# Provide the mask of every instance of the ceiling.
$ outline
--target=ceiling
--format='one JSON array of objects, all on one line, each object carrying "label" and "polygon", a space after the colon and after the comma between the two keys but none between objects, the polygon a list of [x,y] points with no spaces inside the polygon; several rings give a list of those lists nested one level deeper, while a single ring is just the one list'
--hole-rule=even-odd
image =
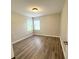
[{"label": "ceiling", "polygon": [[[12,8],[12,12],[16,12],[25,16],[34,17],[46,15],[50,14],[57,13],[61,12],[62,9],[64,4],[64,0],[13,0],[11,1],[12,3],[11,7],[12,6],[11,10]],[[32,8],[35,8],[33,7],[38,8],[39,11],[36,13],[35,14],[32,10]]]}]

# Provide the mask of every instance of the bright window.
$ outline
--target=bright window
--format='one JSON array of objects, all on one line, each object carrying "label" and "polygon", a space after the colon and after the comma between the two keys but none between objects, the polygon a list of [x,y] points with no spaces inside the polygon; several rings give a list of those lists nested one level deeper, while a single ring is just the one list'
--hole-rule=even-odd
[{"label": "bright window", "polygon": [[32,31],[33,29],[33,25],[32,18],[28,18],[27,21],[27,31]]},{"label": "bright window", "polygon": [[38,18],[34,18],[34,30],[40,30],[40,19]]}]

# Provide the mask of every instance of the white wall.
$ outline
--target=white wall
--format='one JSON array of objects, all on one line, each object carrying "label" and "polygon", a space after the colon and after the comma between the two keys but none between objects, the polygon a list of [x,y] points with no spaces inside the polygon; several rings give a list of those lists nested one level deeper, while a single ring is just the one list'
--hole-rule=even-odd
[{"label": "white wall", "polygon": [[[39,31],[35,31],[35,34],[47,35],[52,36],[60,36],[60,14],[54,14],[50,15],[44,16],[39,17],[40,21],[40,30]],[[36,19],[38,18],[33,18]]]},{"label": "white wall", "polygon": [[32,34],[33,31],[31,29],[29,32],[27,27],[29,27],[27,25],[27,21],[31,20],[29,21],[32,22],[32,18],[23,16],[17,13],[13,12],[12,11],[11,20],[11,30],[12,38],[12,42],[16,42],[22,39],[27,38],[25,37],[31,34]]},{"label": "white wall", "polygon": [[64,45],[63,41],[69,41],[67,39],[67,35],[68,23],[68,5],[67,0],[65,0],[65,4],[61,14],[61,32],[60,30],[61,34],[61,42],[64,54],[66,59],[67,59],[67,55],[68,49],[67,51],[67,46]]}]

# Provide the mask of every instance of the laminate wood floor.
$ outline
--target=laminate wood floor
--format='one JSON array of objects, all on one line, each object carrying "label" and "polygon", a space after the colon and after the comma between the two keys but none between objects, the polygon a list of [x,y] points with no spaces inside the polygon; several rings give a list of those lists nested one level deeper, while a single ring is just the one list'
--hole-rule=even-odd
[{"label": "laminate wood floor", "polygon": [[62,48],[60,43],[60,39],[58,38],[53,37],[39,36],[33,36],[31,37],[30,37],[17,43],[13,45],[14,53],[14,54],[16,58],[17,59],[64,59],[64,54],[63,56]]}]

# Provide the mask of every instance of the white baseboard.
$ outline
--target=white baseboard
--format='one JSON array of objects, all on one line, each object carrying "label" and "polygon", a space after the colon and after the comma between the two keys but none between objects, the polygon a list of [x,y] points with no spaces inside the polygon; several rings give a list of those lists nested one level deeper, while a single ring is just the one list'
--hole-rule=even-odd
[{"label": "white baseboard", "polygon": [[[33,34],[32,32],[31,34],[27,35],[24,37],[20,39],[13,42],[11,43],[14,44],[20,41],[25,39],[26,38],[33,36]],[[60,38],[60,36],[49,35],[39,34],[34,34],[34,35],[38,35],[45,36],[56,37]]]},{"label": "white baseboard", "polygon": [[18,42],[27,38],[33,36],[32,32],[31,34],[27,35],[24,37],[20,39],[13,42],[11,43],[14,44]]},{"label": "white baseboard", "polygon": [[60,36],[60,38],[61,44],[63,52],[65,59],[67,59],[66,52],[68,51],[65,51],[65,48],[67,47],[65,47],[63,42],[61,38]]},{"label": "white baseboard", "polygon": [[60,36],[50,35],[38,34],[33,34],[36,35],[47,36],[52,37],[56,37],[60,38]]}]

